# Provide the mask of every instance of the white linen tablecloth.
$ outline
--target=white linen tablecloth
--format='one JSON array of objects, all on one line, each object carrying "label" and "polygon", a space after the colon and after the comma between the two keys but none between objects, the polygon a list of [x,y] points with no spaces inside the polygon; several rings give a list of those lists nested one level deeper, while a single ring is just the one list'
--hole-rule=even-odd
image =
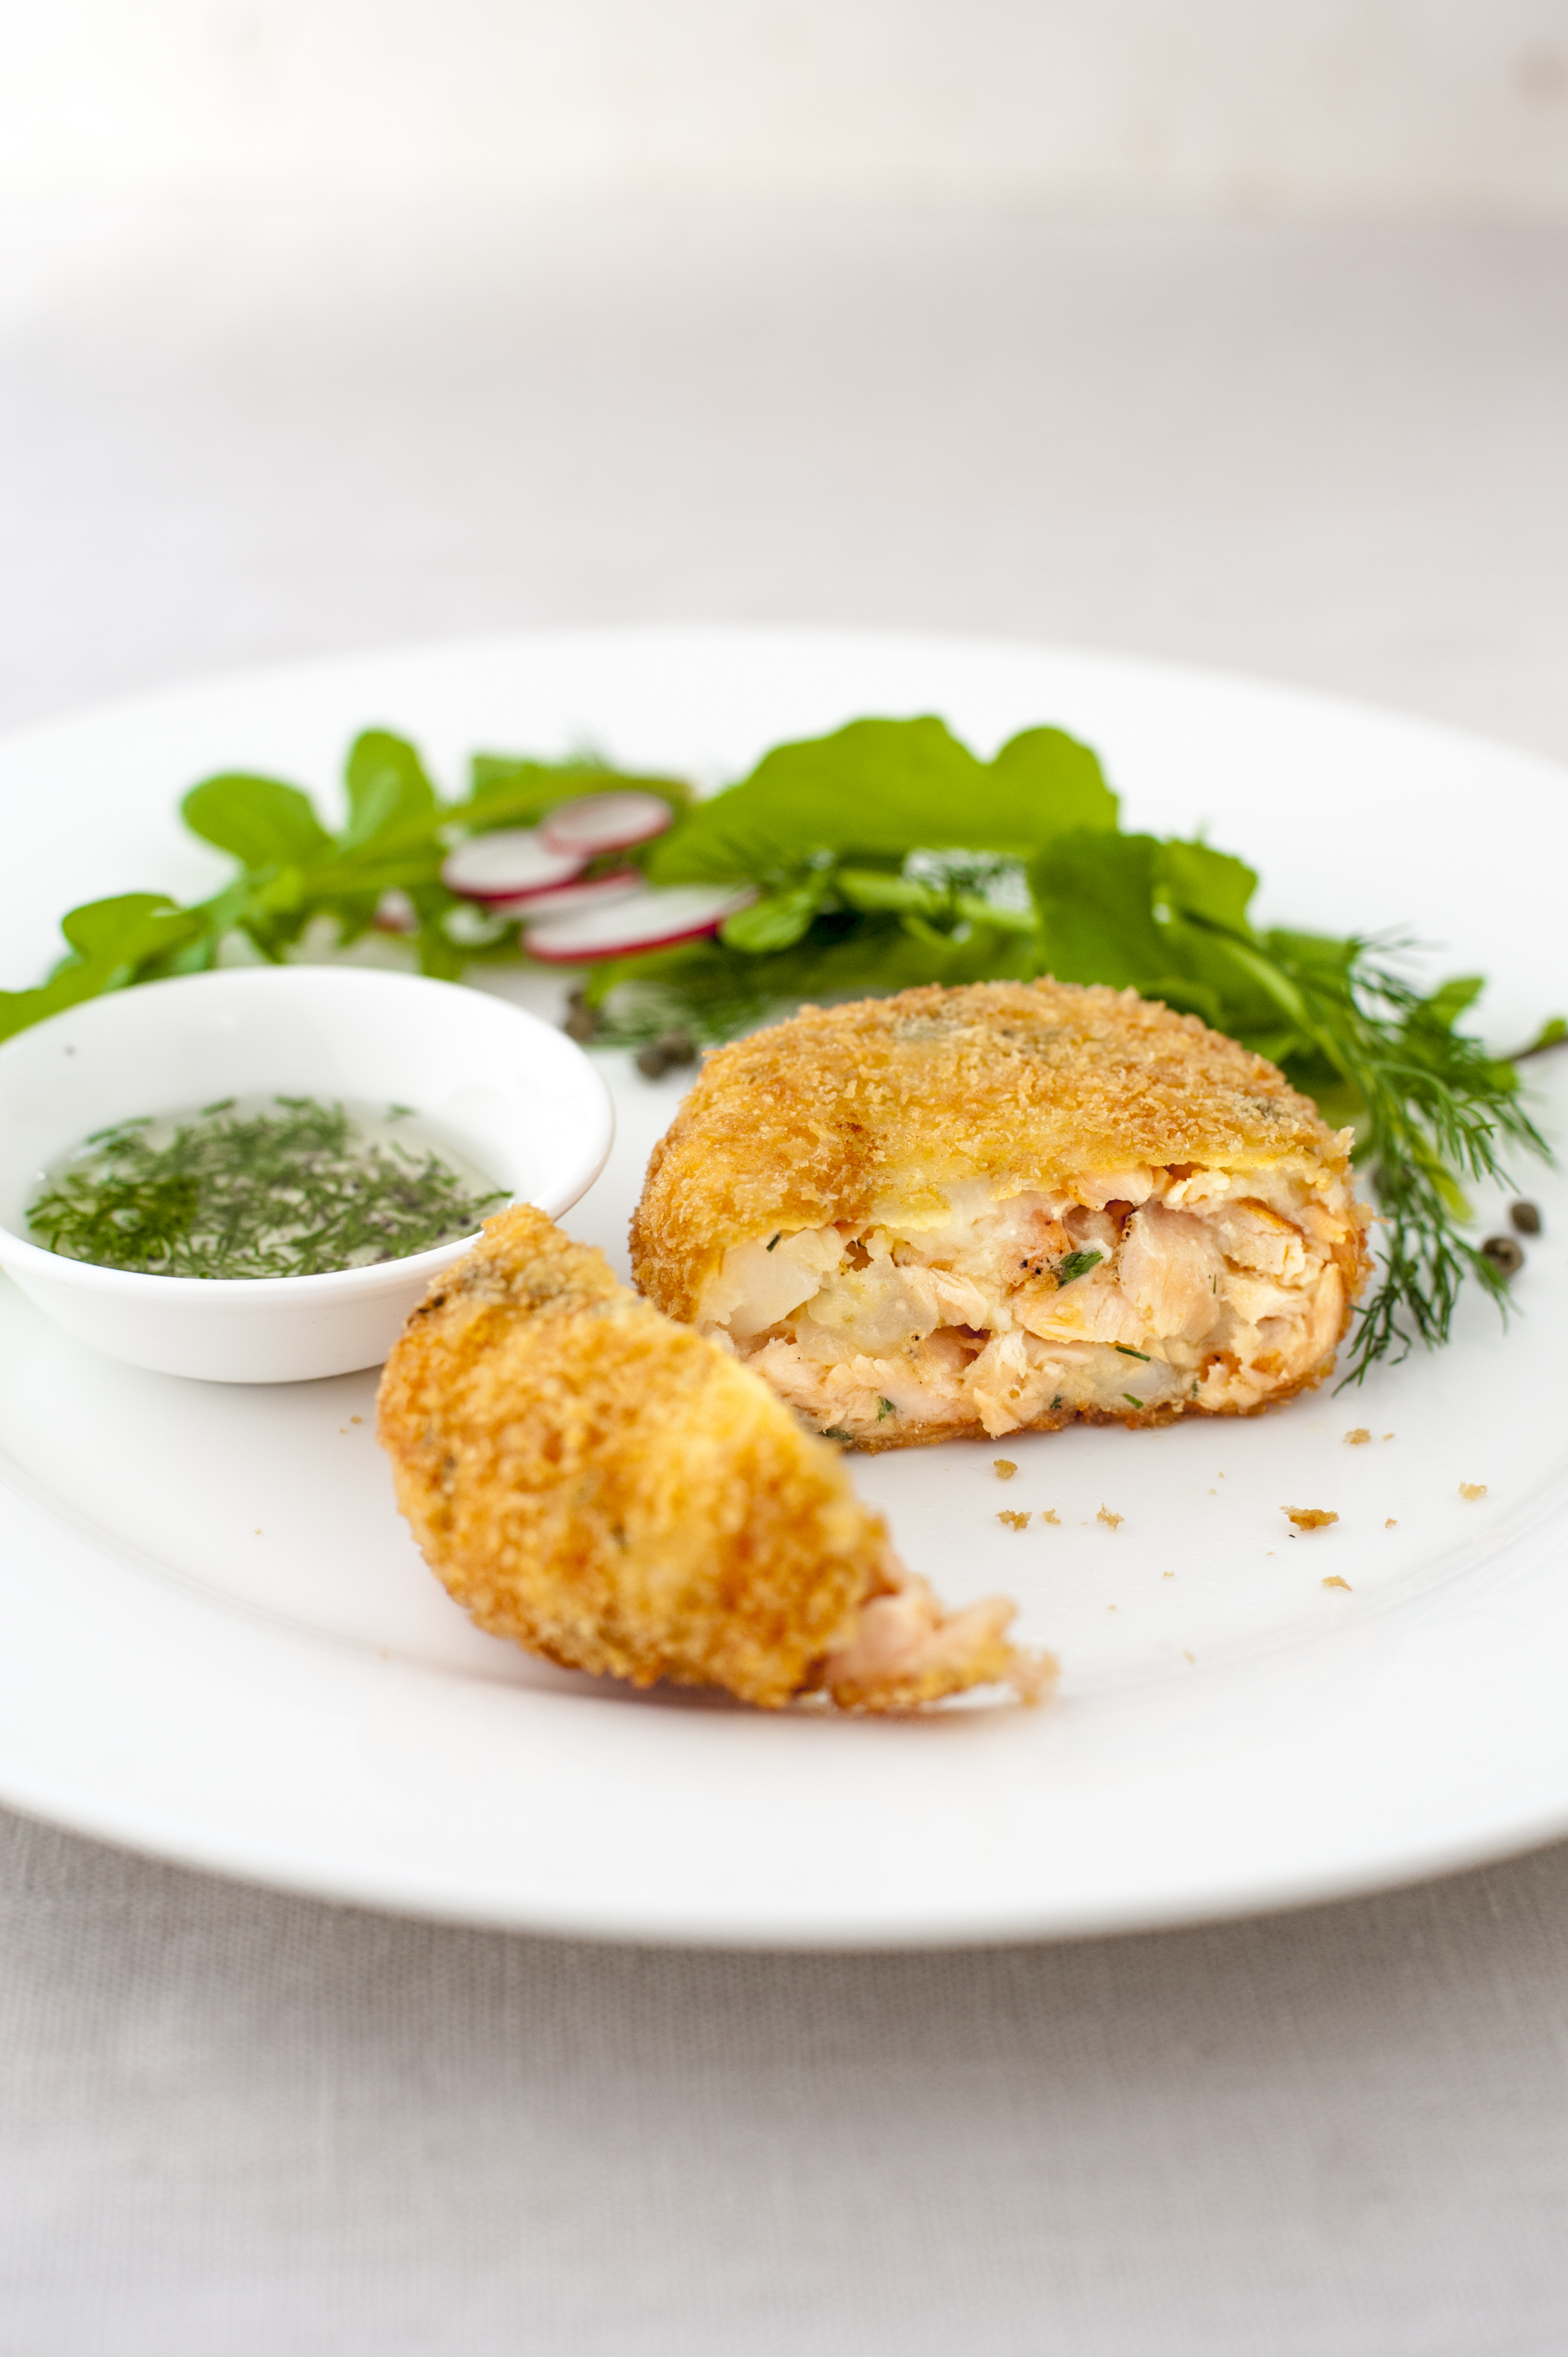
[{"label": "white linen tablecloth", "polygon": [[[12,722],[239,660],[514,623],[652,618],[815,619],[1045,634],[1212,661],[1395,702],[1568,754],[1568,231],[1060,223],[983,210],[643,210],[11,217],[1,234],[0,716]],[[1509,2357],[1568,2349],[1568,1849],[1299,1916],[1065,1947],[885,1957],[725,1956],[582,1946],[401,1922],[240,1888],[0,1819],[0,2357],[426,2357],[426,2352],[986,2352],[986,2357]]]}]

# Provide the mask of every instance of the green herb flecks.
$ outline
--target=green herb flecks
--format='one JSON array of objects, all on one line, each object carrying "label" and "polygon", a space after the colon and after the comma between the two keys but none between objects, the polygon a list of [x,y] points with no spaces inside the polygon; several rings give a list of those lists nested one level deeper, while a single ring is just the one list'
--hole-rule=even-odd
[{"label": "green herb flecks", "polygon": [[877,1407],[878,1420],[881,1421],[897,1413],[895,1403],[885,1395],[878,1398]]},{"label": "green herb flecks", "polygon": [[161,1275],[205,1278],[260,1278],[313,1275],[407,1257],[471,1232],[507,1190],[478,1191],[435,1150],[381,1141],[365,1134],[340,1105],[278,1096],[274,1109],[235,1113],[233,1099],[170,1125],[138,1118],[98,1133],[28,1207],[34,1238],[54,1253],[95,1265]]},{"label": "green herb flecks", "polygon": [[1119,1353],[1147,1362],[1151,1362],[1151,1355],[1126,1345],[1117,1343],[1112,1346]]},{"label": "green herb flecks", "polygon": [[1067,1255],[1056,1265],[1056,1276],[1058,1289],[1067,1286],[1087,1274],[1101,1263],[1104,1256],[1099,1250],[1077,1251]]}]

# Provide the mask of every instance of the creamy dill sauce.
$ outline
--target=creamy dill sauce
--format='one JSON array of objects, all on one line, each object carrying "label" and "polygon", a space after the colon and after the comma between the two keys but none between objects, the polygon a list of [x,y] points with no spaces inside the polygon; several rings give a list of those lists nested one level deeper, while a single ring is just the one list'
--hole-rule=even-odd
[{"label": "creamy dill sauce", "polygon": [[27,1212],[33,1241],[63,1256],[140,1273],[185,1277],[253,1278],[316,1275],[407,1257],[470,1233],[510,1196],[486,1172],[429,1131],[409,1107],[328,1104],[315,1099],[255,1095],[123,1123],[91,1135],[48,1171]]}]

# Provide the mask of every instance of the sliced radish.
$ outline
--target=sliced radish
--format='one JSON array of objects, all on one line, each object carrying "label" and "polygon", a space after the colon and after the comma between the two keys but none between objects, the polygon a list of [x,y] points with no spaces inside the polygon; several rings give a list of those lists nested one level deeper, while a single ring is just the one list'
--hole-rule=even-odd
[{"label": "sliced radish", "polygon": [[527,925],[522,944],[529,955],[542,962],[578,963],[654,951],[716,932],[726,918],[750,904],[758,896],[751,887],[690,886],[647,889],[607,906],[584,909],[575,915]]},{"label": "sliced radish", "polygon": [[646,879],[639,868],[625,867],[603,876],[567,883],[512,898],[489,899],[485,906],[495,915],[524,915],[541,921],[625,899],[646,888]]},{"label": "sliced radish", "polygon": [[416,932],[419,928],[418,913],[410,897],[400,888],[392,888],[381,893],[372,921],[375,930],[400,934]]},{"label": "sliced radish", "polygon": [[671,824],[672,813],[668,802],[645,791],[625,790],[582,796],[557,806],[541,820],[540,834],[552,849],[577,854],[583,860],[631,847],[663,833]]},{"label": "sliced radish", "polygon": [[440,877],[449,891],[478,900],[522,899],[575,878],[586,862],[587,854],[546,845],[539,831],[529,829],[503,829],[468,838],[457,844],[444,861]]}]

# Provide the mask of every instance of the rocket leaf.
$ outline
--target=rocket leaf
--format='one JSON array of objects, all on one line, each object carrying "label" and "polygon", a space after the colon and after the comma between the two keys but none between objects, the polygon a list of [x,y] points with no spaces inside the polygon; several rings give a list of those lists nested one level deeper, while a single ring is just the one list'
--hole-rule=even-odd
[{"label": "rocket leaf", "polygon": [[697,806],[654,846],[649,874],[657,884],[789,877],[811,855],[830,854],[851,860],[883,855],[901,859],[915,848],[961,848],[1029,856],[1058,834],[1084,828],[1114,829],[1117,806],[1091,751],[1058,729],[1033,729],[1011,740],[990,764],[979,760],[935,717],[908,720],[864,719],[822,738],[784,744],[767,754],[746,780]]}]

